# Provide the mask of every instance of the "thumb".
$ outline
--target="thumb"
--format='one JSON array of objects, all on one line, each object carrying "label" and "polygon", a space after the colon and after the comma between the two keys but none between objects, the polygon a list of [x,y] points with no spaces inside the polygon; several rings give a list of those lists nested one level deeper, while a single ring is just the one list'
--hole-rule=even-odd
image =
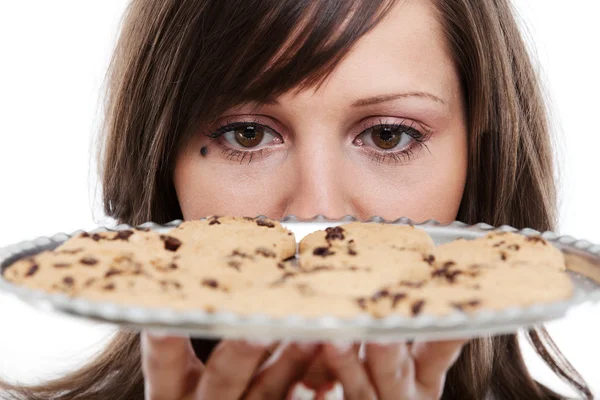
[{"label": "thumb", "polygon": [[180,399],[193,390],[197,384],[203,368],[202,363],[196,358],[189,337],[159,336],[144,332],[141,336],[142,367],[145,379],[145,400],[159,400]]}]

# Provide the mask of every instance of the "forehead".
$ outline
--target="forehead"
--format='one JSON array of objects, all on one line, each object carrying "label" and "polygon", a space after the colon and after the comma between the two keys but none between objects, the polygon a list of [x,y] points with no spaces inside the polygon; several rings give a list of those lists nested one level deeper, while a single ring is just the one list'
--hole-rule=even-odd
[{"label": "forehead", "polygon": [[325,82],[322,87],[306,90],[312,97],[320,92],[334,92],[343,97],[352,100],[390,93],[413,92],[431,93],[450,103],[459,92],[459,81],[453,60],[447,49],[444,35],[436,9],[430,1],[410,0],[397,2],[374,28],[356,42],[350,51]]}]

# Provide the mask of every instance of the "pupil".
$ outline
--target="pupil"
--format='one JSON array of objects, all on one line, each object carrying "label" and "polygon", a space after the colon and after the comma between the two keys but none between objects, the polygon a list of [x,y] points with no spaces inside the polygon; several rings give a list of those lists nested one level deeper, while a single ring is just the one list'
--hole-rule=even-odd
[{"label": "pupil", "polygon": [[382,149],[388,150],[393,148],[397,146],[401,139],[402,135],[401,133],[397,132],[397,130],[389,127],[378,127],[372,131],[371,136],[373,141],[375,145]]},{"label": "pupil", "polygon": [[247,126],[242,134],[244,138],[249,139],[253,139],[256,135],[256,133],[254,127],[250,126]]},{"label": "pupil", "polygon": [[385,128],[380,134],[380,136],[381,140],[385,141],[389,141],[392,139],[394,135],[389,128]]},{"label": "pupil", "polygon": [[235,139],[237,143],[244,147],[255,147],[261,143],[263,139],[264,135],[264,130],[262,127],[248,126],[243,127],[235,129]]}]

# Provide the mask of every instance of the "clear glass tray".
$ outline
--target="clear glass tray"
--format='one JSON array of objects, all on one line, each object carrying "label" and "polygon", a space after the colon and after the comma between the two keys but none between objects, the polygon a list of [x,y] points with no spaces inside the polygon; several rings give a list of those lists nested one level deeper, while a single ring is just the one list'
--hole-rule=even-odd
[{"label": "clear glass tray", "polygon": [[[426,231],[437,245],[460,238],[474,239],[495,230],[516,232],[526,235],[541,235],[555,246],[579,261],[573,269],[568,271],[575,288],[573,296],[569,300],[535,305],[524,308],[511,308],[500,311],[481,311],[471,314],[457,312],[443,317],[421,315],[417,317],[391,316],[379,319],[364,315],[349,320],[331,316],[312,318],[290,315],[284,318],[275,318],[264,315],[242,316],[224,312],[210,313],[201,310],[187,311],[126,306],[111,303],[93,302],[60,294],[52,294],[14,285],[0,278],[0,290],[13,295],[37,308],[99,322],[115,324],[134,330],[157,330],[174,334],[210,338],[219,337],[268,340],[277,339],[304,341],[359,340],[382,342],[400,340],[429,340],[473,337],[491,334],[513,333],[522,328],[531,327],[564,316],[568,310],[582,303],[600,301],[600,246],[568,236],[558,236],[551,232],[541,233],[530,229],[518,230],[509,226],[495,227],[485,224],[468,225],[458,222],[442,225],[434,221],[415,223],[405,218],[389,222],[375,216],[368,221],[398,224],[411,224]],[[16,260],[55,248],[72,236],[81,233],[77,231],[71,235],[59,234],[20,243],[0,249],[0,268],[2,272]],[[279,221],[294,232],[298,240],[313,231],[353,221],[352,216],[337,220],[329,220],[320,215],[308,221],[289,216]],[[164,225],[145,223],[141,227],[164,232],[176,227],[182,221],[174,221]],[[132,229],[127,225],[120,225],[110,229],[99,227],[96,231]]]}]

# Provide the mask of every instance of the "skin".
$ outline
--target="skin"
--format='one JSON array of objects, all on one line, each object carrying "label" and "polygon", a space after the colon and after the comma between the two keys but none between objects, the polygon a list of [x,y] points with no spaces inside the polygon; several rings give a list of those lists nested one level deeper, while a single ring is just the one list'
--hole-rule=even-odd
[{"label": "skin", "polygon": [[[174,173],[175,187],[185,219],[195,219],[210,215],[266,215],[275,219],[291,213],[307,219],[321,213],[333,219],[350,214],[362,219],[375,215],[391,219],[406,216],[418,221],[432,218],[444,222],[455,220],[463,193],[467,169],[467,134],[465,112],[458,73],[446,48],[442,31],[432,5],[421,1],[407,1],[398,3],[376,27],[359,41],[322,87],[297,93],[287,93],[269,104],[246,104],[227,111],[216,123],[206,125],[179,155]],[[256,372],[264,360],[268,346],[234,341],[222,341],[205,366],[195,357],[188,338],[144,336],[141,344],[148,399],[245,399],[285,398],[296,383],[303,380],[323,394],[331,380],[341,382],[347,399],[435,399],[441,397],[446,373],[459,355],[464,341],[425,343],[366,344],[366,359],[359,359],[356,345],[287,345],[273,365]],[[230,153],[241,150],[233,131],[216,140],[205,136],[232,122],[256,123],[269,128],[257,147],[263,152],[244,156]],[[394,128],[394,138],[401,138],[395,156],[381,155],[375,139],[384,137],[390,126],[399,124],[414,128],[428,139],[421,145],[407,134],[408,128]],[[388,126],[382,137],[365,130],[381,123]],[[409,147],[410,156],[400,153]]]}]

